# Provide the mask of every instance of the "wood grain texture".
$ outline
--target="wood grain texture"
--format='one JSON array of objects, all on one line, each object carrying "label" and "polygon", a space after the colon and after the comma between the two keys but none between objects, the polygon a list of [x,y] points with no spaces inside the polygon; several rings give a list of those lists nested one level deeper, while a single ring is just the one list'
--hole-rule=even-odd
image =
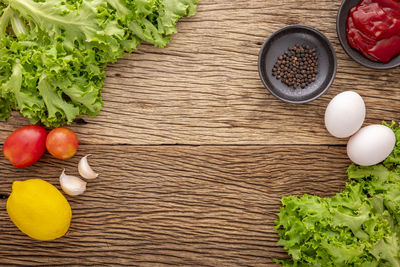
[{"label": "wood grain texture", "polygon": [[285,257],[284,251],[275,245],[277,237],[273,227],[280,204],[280,196],[292,194],[301,195],[305,193],[330,196],[342,189],[346,180],[345,171],[348,161],[344,155],[345,148],[341,146],[143,146],[99,146],[90,145],[81,147],[79,155],[67,161],[57,160],[47,155],[37,164],[28,169],[13,169],[5,159],[0,159],[0,193],[9,194],[12,181],[27,177],[44,179],[59,187],[58,176],[64,166],[67,173],[77,175],[76,164],[83,153],[92,153],[91,163],[94,169],[101,173],[99,179],[89,182],[85,194],[78,197],[68,197],[73,213],[71,228],[65,237],[51,242],[35,241],[19,232],[9,219],[5,209],[6,200],[0,200],[0,262],[4,265],[12,264],[50,266],[82,265],[177,266],[271,266],[273,257],[281,258]]},{"label": "wood grain texture", "polygon": [[[397,102],[400,97],[398,81],[400,68],[387,71],[376,71],[365,68],[352,61],[344,52],[337,39],[335,22],[340,0],[280,0],[225,1],[200,0],[197,16],[179,22],[179,33],[175,35],[170,45],[163,50],[147,45],[140,46],[139,50],[108,67],[104,95],[104,107],[99,116],[87,119],[88,124],[74,127],[85,144],[287,144],[344,144],[345,141],[330,137],[323,127],[323,115],[327,104],[334,95],[345,90],[355,90],[364,97],[367,107],[367,123],[378,123],[382,120],[397,120],[400,108]],[[266,38],[280,27],[295,23],[313,26],[325,33],[336,49],[338,60],[338,72],[334,84],[322,98],[306,105],[289,105],[276,99],[266,91],[258,77],[257,60],[259,49]],[[13,119],[4,127],[10,130],[23,123],[20,119]],[[6,132],[1,132],[0,137],[5,137]],[[95,139],[92,134],[98,134]]]},{"label": "wood grain texture", "polygon": [[[366,124],[378,123],[382,120],[397,120],[400,111],[398,79],[400,68],[384,71],[373,71],[356,64],[343,51],[336,36],[335,19],[341,0],[242,0],[228,1],[200,0],[197,16],[180,21],[179,30],[167,48],[160,49],[147,45],[140,46],[139,50],[107,68],[107,77],[103,94],[104,108],[96,118],[85,118],[86,124],[74,124],[70,126],[78,135],[81,145],[77,156],[67,161],[55,160],[47,154],[34,166],[22,170],[13,168],[4,158],[0,156],[0,265],[79,266],[273,266],[272,257],[283,258],[288,256],[281,248],[275,246],[278,237],[273,228],[281,197],[287,195],[317,194],[321,196],[330,196],[343,189],[346,180],[345,169],[349,163],[345,150],[345,140],[332,138],[324,129],[323,114],[330,99],[338,93],[347,90],[355,90],[363,96],[367,106]],[[257,70],[258,52],[265,39],[276,30],[286,25],[299,23],[312,26],[325,33],[336,49],[338,60],[338,71],[334,84],[322,98],[304,105],[292,105],[281,102],[268,93],[260,81]],[[76,165],[81,155],[93,153],[90,163],[102,174],[98,179],[89,183],[87,191],[81,197],[69,198],[73,211],[72,225],[66,236],[53,242],[40,242],[32,240],[20,233],[8,218],[5,208],[6,200],[1,198],[10,193],[12,181],[30,178],[42,178],[58,186],[58,176],[64,166],[70,174],[77,174]],[[18,127],[28,123],[16,113],[7,123],[1,123],[0,141]]]}]

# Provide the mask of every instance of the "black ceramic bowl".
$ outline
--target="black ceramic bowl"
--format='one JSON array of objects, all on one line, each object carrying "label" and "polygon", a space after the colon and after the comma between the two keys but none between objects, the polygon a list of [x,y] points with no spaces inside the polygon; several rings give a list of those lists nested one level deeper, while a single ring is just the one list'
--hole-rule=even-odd
[{"label": "black ceramic bowl", "polygon": [[350,9],[358,4],[361,0],[343,0],[338,12],[336,21],[337,27],[337,31],[338,37],[343,48],[348,55],[355,61],[364,66],[374,69],[388,69],[400,66],[400,55],[393,58],[390,62],[386,63],[381,63],[369,60],[356,50],[353,49],[348,43],[346,34],[346,30],[347,18],[349,14]]},{"label": "black ceramic bowl", "polygon": [[[299,104],[309,102],[316,99],[326,92],[332,83],[336,74],[337,63],[336,55],[333,47],[329,41],[322,33],[311,27],[299,25],[291,25],[283,28],[272,34],[264,43],[260,51],[258,59],[258,69],[260,77],[265,87],[270,91],[272,95],[285,102]],[[272,69],[278,57],[282,55],[288,48],[297,44],[304,45],[308,45],[316,50],[318,58],[319,72],[315,81],[303,89],[300,88],[294,89],[284,84],[279,80],[272,76]]]}]

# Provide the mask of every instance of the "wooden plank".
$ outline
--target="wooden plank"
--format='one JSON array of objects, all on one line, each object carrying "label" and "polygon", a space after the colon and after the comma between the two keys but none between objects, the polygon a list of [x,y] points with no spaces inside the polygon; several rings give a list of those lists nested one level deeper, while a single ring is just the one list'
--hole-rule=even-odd
[{"label": "wooden plank", "polygon": [[70,230],[65,237],[51,242],[34,241],[21,233],[10,221],[5,210],[6,199],[0,199],[0,265],[9,264],[51,266],[81,265],[98,266],[112,265],[171,266],[185,265],[204,266],[271,266],[273,257],[284,258],[287,254],[280,248],[275,246],[277,236],[273,227],[280,204],[280,198],[285,195],[317,194],[321,196],[330,196],[343,189],[346,180],[345,169],[349,162],[345,154],[345,148],[341,146],[156,146],[83,145],[77,157],[64,161],[55,159],[47,154],[35,165],[26,169],[13,169],[4,158],[0,158],[0,194],[9,194],[12,181],[28,178],[43,178],[59,187],[57,178],[64,166],[67,173],[77,175],[76,165],[82,153],[91,153],[90,164],[101,174],[98,179],[89,182],[88,189],[82,196],[68,197],[73,211],[73,218]]},{"label": "wooden plank", "polygon": [[[43,178],[58,186],[57,177],[64,166],[69,174],[78,174],[75,167],[82,153],[92,153],[92,166],[101,173],[101,178],[89,183],[88,190],[83,196],[69,199],[74,213],[71,228],[66,237],[52,242],[33,241],[19,232],[6,216],[5,199],[0,200],[0,265],[86,265],[90,266],[119,265],[164,266],[168,265],[221,266],[271,266],[274,258],[286,258],[286,253],[275,245],[277,237],[273,227],[281,196],[290,194],[301,195],[305,193],[330,196],[342,189],[345,182],[345,169],[349,162],[345,154],[345,140],[331,138],[324,129],[323,116],[326,105],[333,96],[344,90],[355,90],[363,96],[367,105],[367,124],[398,118],[400,107],[396,102],[399,97],[398,80],[400,69],[375,71],[359,66],[347,57],[337,39],[335,25],[336,13],[341,0],[280,0],[224,1],[200,0],[198,15],[179,22],[179,31],[166,49],[158,49],[146,44],[133,54],[108,67],[104,96],[105,107],[98,117],[85,119],[88,124],[75,124],[70,127],[79,135],[81,145],[78,156],[66,161],[56,160],[47,155],[36,165],[22,170],[13,168],[4,158],[0,157],[0,194],[9,194],[13,180],[25,178]],[[314,102],[304,105],[291,105],[280,102],[266,92],[259,79],[257,71],[257,56],[263,41],[273,32],[283,26],[297,23],[315,27],[327,35],[337,51],[339,67],[335,82],[326,95]],[[27,121],[17,115],[1,125],[0,140]],[[188,144],[179,147],[171,144]]]},{"label": "wooden plank", "polygon": [[[364,97],[367,107],[367,124],[378,123],[382,120],[396,120],[400,111],[398,83],[400,68],[384,71],[369,70],[353,62],[344,52],[337,39],[335,22],[337,10],[341,1],[321,0],[285,0],[279,1],[251,0],[223,1],[201,0],[196,17],[182,20],[179,24],[179,33],[175,35],[170,45],[165,50],[144,45],[135,53],[108,67],[104,95],[104,108],[98,117],[87,119],[88,124],[73,127],[85,144],[283,144],[344,144],[345,140],[334,139],[324,130],[323,115],[327,104],[334,95],[345,90],[356,90]],[[297,23],[312,26],[324,32],[333,43],[338,55],[338,73],[333,85],[325,96],[307,105],[290,105],[275,99],[262,85],[257,72],[257,56],[263,41],[276,30],[286,25]],[[4,124],[0,137],[5,137],[6,133],[25,123],[19,119],[10,119],[10,124]]]}]

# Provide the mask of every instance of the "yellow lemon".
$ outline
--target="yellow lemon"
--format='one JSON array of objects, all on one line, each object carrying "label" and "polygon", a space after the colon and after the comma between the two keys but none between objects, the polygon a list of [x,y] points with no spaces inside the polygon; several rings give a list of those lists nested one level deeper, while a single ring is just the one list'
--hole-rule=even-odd
[{"label": "yellow lemon", "polygon": [[22,232],[35,239],[42,240],[52,240],[63,236],[69,228],[72,214],[69,203],[60,191],[56,187],[45,181],[40,179],[32,179],[24,181],[15,181],[12,186],[12,192],[7,201],[7,211],[10,218],[13,222]]}]

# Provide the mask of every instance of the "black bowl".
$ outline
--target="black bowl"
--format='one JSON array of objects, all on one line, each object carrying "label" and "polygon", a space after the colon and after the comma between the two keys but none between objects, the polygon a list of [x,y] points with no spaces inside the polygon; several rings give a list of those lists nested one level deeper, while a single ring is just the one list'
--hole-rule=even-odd
[{"label": "black bowl", "polygon": [[400,55],[394,57],[391,61],[387,63],[383,63],[377,62],[370,60],[354,49],[350,46],[347,40],[346,31],[347,18],[349,14],[351,8],[357,5],[361,0],[344,0],[341,5],[338,12],[336,22],[337,30],[337,34],[341,44],[343,48],[350,58],[351,58],[355,61],[364,66],[374,69],[379,69],[381,70],[386,69],[390,69],[395,67],[400,66]]},{"label": "black bowl", "polygon": [[[258,59],[258,69],[260,77],[264,85],[274,96],[283,101],[290,103],[299,104],[309,102],[316,99],[326,92],[332,83],[336,74],[337,64],[336,54],[333,47],[327,38],[322,33],[311,27],[300,25],[291,25],[283,28],[272,34],[264,43],[260,51]],[[284,84],[279,80],[272,76],[272,69],[278,57],[282,55],[288,48],[297,44],[304,45],[308,45],[316,50],[318,58],[319,72],[315,81],[303,89],[300,88],[294,89]]]}]

